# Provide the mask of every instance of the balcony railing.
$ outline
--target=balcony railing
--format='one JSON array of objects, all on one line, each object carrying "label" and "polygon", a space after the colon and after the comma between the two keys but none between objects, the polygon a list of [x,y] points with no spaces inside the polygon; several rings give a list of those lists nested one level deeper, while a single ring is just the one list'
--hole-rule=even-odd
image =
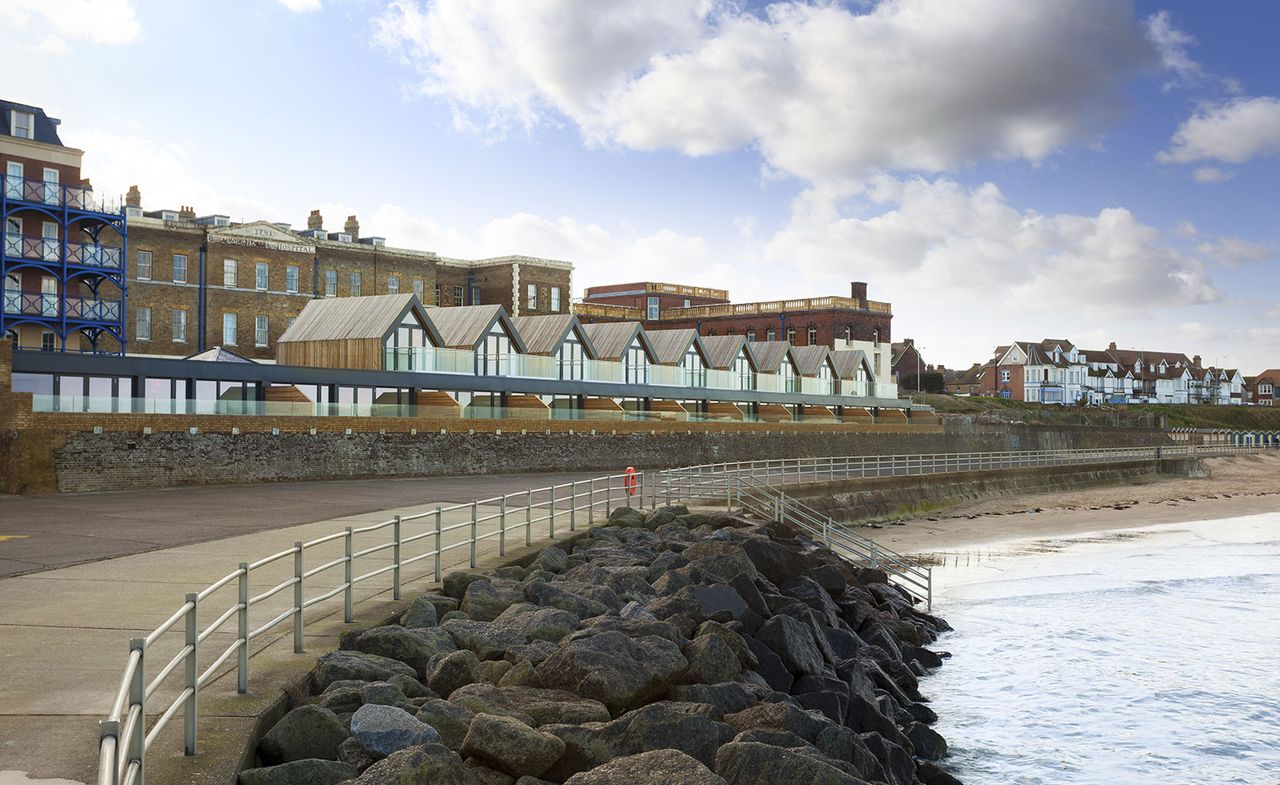
[{"label": "balcony railing", "polygon": [[[5,235],[4,252],[7,257],[56,263],[60,261],[61,240],[46,238],[31,238]],[[120,248],[93,244],[69,242],[67,246],[67,262],[69,264],[119,270],[122,264],[122,252]]]},{"label": "balcony railing", "polygon": [[609,304],[587,303],[573,303],[572,312],[581,317],[606,318],[633,321],[640,321],[645,317],[642,309],[633,307]]},{"label": "balcony railing", "polygon": [[123,206],[120,198],[98,198],[91,188],[12,176],[3,174],[0,189],[7,200],[25,202],[54,207],[65,207],[70,209],[113,214],[121,214]]},{"label": "balcony railing", "polygon": [[111,300],[97,300],[77,297],[63,298],[55,293],[36,293],[5,291],[3,299],[4,310],[6,314],[55,318],[64,315],[59,306],[65,302],[65,314],[68,319],[92,321],[119,322],[120,318],[120,302]]},{"label": "balcony railing", "polygon": [[800,392],[808,394],[827,395],[833,394],[834,387],[832,379],[815,377],[800,377]]},{"label": "balcony railing", "polygon": [[864,310],[887,314],[892,312],[891,304],[887,303],[851,298],[832,296],[809,298],[747,303],[736,303],[717,305],[706,305],[663,309],[660,315],[661,319],[678,319],[701,318],[724,316],[745,316],[786,312],[840,309],[851,310]]}]

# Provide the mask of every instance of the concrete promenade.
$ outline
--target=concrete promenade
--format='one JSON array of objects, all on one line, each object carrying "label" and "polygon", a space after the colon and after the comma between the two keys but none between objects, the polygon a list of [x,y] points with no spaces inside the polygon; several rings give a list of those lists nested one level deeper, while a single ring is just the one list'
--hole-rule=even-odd
[{"label": "concrete promenade", "polygon": [[[0,537],[27,536],[0,540],[0,557],[14,575],[0,580],[0,737],[0,785],[52,779],[52,785],[95,781],[98,722],[109,711],[128,652],[128,639],[145,636],[183,604],[186,593],[199,590],[231,572],[241,560],[253,560],[290,548],[294,542],[457,503],[597,475],[509,475],[505,476],[192,488],[130,493],[0,499]],[[286,620],[252,642],[250,697],[236,697],[234,667],[201,692],[201,757],[182,759],[181,717],[174,718],[148,755],[149,782],[228,782],[234,755],[220,739],[243,739],[251,730],[254,716],[287,683],[309,670],[317,654],[334,647],[343,626],[341,594],[306,611],[307,655],[293,655],[291,622]],[[376,624],[394,611],[389,572],[356,586],[357,622]],[[182,646],[181,624],[147,650],[147,678],[151,680]],[[251,594],[258,594],[292,576],[292,559],[286,558],[253,572]],[[235,582],[201,602],[198,624],[202,629],[237,601]],[[286,589],[251,609],[251,630],[291,608],[292,592]],[[200,645],[202,670],[235,640],[234,618]],[[432,558],[404,568],[405,597],[431,585]],[[341,565],[306,580],[306,595],[309,599],[344,583]],[[147,711],[164,708],[180,691],[181,666],[150,698]],[[342,555],[342,538],[305,552],[307,570]],[[509,516],[508,556],[524,544],[523,513]],[[390,562],[389,549],[356,560],[357,576]],[[390,529],[354,537],[356,551],[388,540]],[[403,537],[434,530],[434,516],[403,524]],[[444,554],[445,568],[467,564],[470,549],[463,545]],[[404,546],[402,560],[433,549],[434,536]],[[546,521],[534,525],[530,540],[544,543],[550,532]],[[470,522],[470,509],[445,515],[444,525]],[[445,546],[467,540],[469,525],[445,535]],[[562,507],[555,524],[559,534],[569,533],[569,517]],[[481,560],[496,557],[496,538],[481,551]],[[578,512],[576,523],[585,526],[585,511]],[[480,517],[498,512],[481,506]],[[602,497],[596,519],[605,516]]]}]

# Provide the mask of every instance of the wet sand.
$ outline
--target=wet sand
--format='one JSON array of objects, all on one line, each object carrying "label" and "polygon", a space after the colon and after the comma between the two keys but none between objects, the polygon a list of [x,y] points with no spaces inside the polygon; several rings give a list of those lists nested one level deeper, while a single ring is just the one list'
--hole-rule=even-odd
[{"label": "wet sand", "polygon": [[1122,530],[1162,524],[1222,519],[1280,511],[1280,453],[1207,459],[1208,476],[1201,478],[1168,478],[1145,483],[1003,497],[963,503],[924,516],[857,527],[859,532],[896,551],[940,556],[979,552],[988,547],[1012,541]]}]

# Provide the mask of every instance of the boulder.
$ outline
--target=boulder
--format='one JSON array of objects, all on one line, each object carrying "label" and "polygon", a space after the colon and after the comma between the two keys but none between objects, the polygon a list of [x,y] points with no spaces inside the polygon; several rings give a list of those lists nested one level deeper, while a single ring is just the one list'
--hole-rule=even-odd
[{"label": "boulder", "polygon": [[479,674],[482,681],[497,685],[506,674],[512,669],[513,665],[510,661],[504,660],[486,660],[479,663]]},{"label": "boulder", "polygon": [[258,755],[264,763],[272,765],[307,759],[336,760],[338,747],[349,735],[340,718],[333,712],[315,705],[305,705],[288,712],[263,736],[258,746]]},{"label": "boulder", "polygon": [[727,785],[726,781],[695,759],[677,750],[663,749],[618,758],[589,771],[576,774],[567,780],[565,785]]},{"label": "boulder", "polygon": [[674,570],[668,570],[653,581],[651,585],[657,595],[663,597],[674,595],[682,589],[693,584],[693,580],[685,574]]},{"label": "boulder", "polygon": [[746,643],[758,662],[756,671],[773,690],[788,694],[794,681],[794,676],[779,656],[770,647],[754,638],[747,638]]},{"label": "boulder", "polygon": [[752,742],[732,742],[721,747],[717,754],[715,771],[731,785],[865,785],[864,781],[816,758],[791,749]]},{"label": "boulder", "polygon": [[824,658],[814,639],[812,627],[789,616],[778,615],[768,619],[753,636],[777,654],[789,671],[798,674],[819,674],[823,672]]},{"label": "boulder", "polygon": [[607,708],[598,701],[581,697],[573,693],[561,690],[531,687],[503,687],[498,690],[512,704],[531,717],[535,726],[550,724],[577,724],[608,721],[610,716]]},{"label": "boulder", "polygon": [[392,706],[366,704],[354,713],[351,719],[351,732],[363,748],[380,756],[384,757],[407,747],[441,741],[440,734],[429,725],[425,724],[403,709]]},{"label": "boulder", "polygon": [[458,601],[462,600],[470,584],[477,581],[490,581],[491,577],[478,571],[457,570],[444,575],[442,587],[445,595]]},{"label": "boulder", "polygon": [[517,631],[485,622],[472,620],[454,619],[443,622],[440,628],[449,634],[457,648],[472,651],[481,660],[502,659],[509,648],[526,643],[525,637]]},{"label": "boulder", "polygon": [[677,645],[666,639],[654,636],[630,638],[620,632],[606,631],[592,636],[563,642],[557,651],[537,666],[537,675],[546,687],[563,689],[601,702],[613,713],[618,713],[663,694],[676,677],[689,666]]},{"label": "boulder", "polygon": [[780,585],[792,577],[806,573],[809,567],[808,560],[796,549],[773,540],[759,537],[747,537],[739,545],[760,574],[773,584]]},{"label": "boulder", "polygon": [[345,762],[317,759],[302,759],[274,766],[247,770],[239,773],[238,785],[337,785],[356,776],[357,772],[356,767]]},{"label": "boulder", "polygon": [[645,525],[646,516],[639,510],[628,507],[620,507],[611,511],[608,517],[609,524],[624,527],[641,527]]},{"label": "boulder", "polygon": [[736,652],[720,637],[713,634],[707,634],[694,639],[681,651],[690,664],[682,679],[685,683],[706,684],[714,684],[732,681],[743,669]]},{"label": "boulder", "polygon": [[399,751],[373,765],[355,780],[353,785],[409,785],[415,783],[429,783],[433,785],[483,785],[483,781],[464,765],[461,757],[440,744],[426,744]]},{"label": "boulder", "polygon": [[916,769],[912,757],[909,752],[897,744],[888,741],[877,733],[863,733],[860,737],[879,762],[884,772],[884,780],[892,785],[913,785]]},{"label": "boulder", "polygon": [[525,775],[538,776],[552,766],[564,751],[566,745],[555,735],[537,730],[515,719],[479,713],[472,721],[462,746],[463,754],[474,757],[499,770],[515,776]]},{"label": "boulder", "polygon": [[851,764],[863,779],[875,781],[883,781],[885,775],[882,766],[858,734],[848,728],[839,726],[829,726],[821,731],[815,741],[815,747],[826,757]]},{"label": "boulder", "polygon": [[[362,705],[373,705],[394,706],[406,709],[411,712],[415,709],[399,686],[386,682],[372,682],[363,685],[359,690]],[[409,678],[402,676],[398,678]]]},{"label": "boulder", "polygon": [[732,587],[725,584],[687,585],[669,596],[661,597],[647,603],[646,608],[661,620],[679,614],[687,616],[697,624],[710,620],[725,622],[743,619],[750,612],[748,606]]},{"label": "boulder", "polygon": [[519,632],[526,641],[539,640],[555,643],[577,630],[580,621],[578,617],[567,611],[552,607],[542,607],[522,601],[507,608],[495,620],[495,626],[501,627]]},{"label": "boulder", "polygon": [[681,554],[706,574],[717,576],[722,580],[727,580],[738,574],[746,574],[751,581],[759,577],[756,568],[740,545],[713,538],[708,538],[693,543]]},{"label": "boulder", "polygon": [[696,632],[696,636],[711,635],[717,636],[727,644],[738,659],[743,669],[755,669],[758,665],[758,658],[751,650],[743,636],[733,629],[723,624],[713,621],[708,621],[700,625]]},{"label": "boulder", "polygon": [[439,733],[442,743],[451,749],[459,749],[474,716],[473,711],[456,703],[437,698],[426,700],[415,715],[417,719],[432,727]]},{"label": "boulder", "polygon": [[807,711],[788,702],[769,702],[758,704],[746,710],[724,716],[725,722],[739,732],[760,728],[787,731],[808,742],[813,743],[822,731],[832,723],[819,714]]},{"label": "boulder", "polygon": [[450,636],[439,628],[421,628],[409,629],[394,625],[369,629],[359,635],[352,643],[353,648],[357,651],[397,660],[410,666],[415,672],[410,676],[423,672],[430,660],[438,654],[452,652],[457,648]]},{"label": "boulder", "polygon": [[406,698],[412,699],[417,698],[434,697],[430,690],[418,679],[399,674],[392,677],[387,682],[399,688]]},{"label": "boulder", "polygon": [[716,750],[734,736],[734,729],[728,725],[713,719],[714,711],[708,706],[663,701],[651,704],[627,713],[614,722],[625,727],[617,744],[618,754],[631,754],[659,749],[669,748],[681,751],[709,766],[714,764]]},{"label": "boulder", "polygon": [[733,738],[732,742],[750,742],[767,744],[773,746],[788,748],[804,748],[810,744],[792,733],[788,731],[767,728],[754,728],[739,733]]},{"label": "boulder", "polygon": [[916,777],[922,785],[961,785],[961,781],[932,762],[926,761],[916,761]]},{"label": "boulder", "polygon": [[501,687],[518,686],[537,687],[541,685],[536,673],[536,666],[530,660],[522,660],[513,666],[498,680],[497,685]]},{"label": "boulder", "polygon": [[520,709],[502,689],[490,684],[473,684],[460,687],[449,696],[449,702],[463,707],[475,714],[488,714],[496,716],[509,717],[531,726],[535,724],[532,716]]},{"label": "boulder", "polygon": [[551,573],[561,573],[569,568],[568,554],[561,548],[553,545],[543,549],[531,564],[529,569],[541,569]]},{"label": "boulder", "polygon": [[458,609],[458,600],[447,596],[429,594],[418,597],[412,600],[400,618],[400,624],[405,627],[410,628],[432,627],[437,625],[440,618],[447,613]]},{"label": "boulder", "polygon": [[365,749],[354,737],[350,737],[339,746],[338,755],[338,760],[351,765],[356,769],[357,773],[362,772],[378,761],[382,756],[373,753]]},{"label": "boulder", "polygon": [[581,619],[602,615],[609,612],[610,607],[604,603],[569,590],[562,585],[565,582],[558,581],[545,583],[532,583],[525,586],[524,595],[529,602],[540,606],[557,608],[568,612]]},{"label": "boulder", "polygon": [[792,578],[781,584],[780,589],[784,595],[792,597],[799,600],[821,614],[825,621],[825,626],[837,626],[841,619],[841,610],[823,587],[810,577],[802,575]]},{"label": "boulder", "polygon": [[719,717],[745,710],[760,702],[761,697],[752,686],[736,682],[727,682],[715,684],[698,684],[678,685],[671,688],[667,696],[673,701],[707,704],[714,707]]},{"label": "boulder", "polygon": [[361,652],[340,650],[323,655],[318,659],[314,677],[317,688],[322,691],[335,681],[350,680],[363,682],[372,681],[384,681],[398,674],[414,677],[418,674],[414,668],[401,661],[387,657]]},{"label": "boulder", "polygon": [[666,551],[659,554],[646,568],[646,577],[651,583],[663,574],[669,570],[677,570],[687,565],[689,561],[683,554]]},{"label": "boulder", "polygon": [[480,680],[479,661],[475,653],[468,649],[464,649],[443,656],[436,661],[427,676],[427,682],[430,689],[437,694],[447,698],[457,689],[465,685],[472,684]]},{"label": "boulder", "polygon": [[913,722],[905,728],[905,734],[911,742],[915,753],[918,757],[931,761],[936,761],[946,757],[948,751],[945,739],[926,725],[919,722]]},{"label": "boulder", "polygon": [[667,621],[644,618],[625,618],[614,616],[601,616],[584,621],[580,630],[569,638],[577,639],[608,631],[616,631],[633,638],[649,636],[660,637],[682,646],[688,640],[675,625]]},{"label": "boulder", "polygon": [[816,582],[833,597],[837,597],[844,591],[848,584],[848,580],[845,571],[838,564],[823,564],[809,571],[809,577]]},{"label": "boulder", "polygon": [[475,581],[468,585],[459,608],[472,619],[484,622],[491,622],[510,606],[523,601],[523,589],[515,582],[501,581],[497,583],[490,581]]}]

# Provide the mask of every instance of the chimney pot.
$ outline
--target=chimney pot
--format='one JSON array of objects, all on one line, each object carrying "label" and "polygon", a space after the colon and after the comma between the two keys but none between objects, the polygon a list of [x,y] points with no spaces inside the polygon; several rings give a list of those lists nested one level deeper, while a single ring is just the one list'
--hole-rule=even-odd
[{"label": "chimney pot", "polygon": [[310,230],[319,230],[323,229],[323,219],[320,210],[316,209],[312,209],[307,220],[307,228]]},{"label": "chimney pot", "polygon": [[868,283],[864,282],[851,282],[851,298],[857,300],[865,302],[867,298]]},{"label": "chimney pot", "polygon": [[183,206],[179,212],[179,219],[183,221],[194,221],[196,217],[194,206]]},{"label": "chimney pot", "polygon": [[344,225],[344,232],[350,234],[353,240],[359,240],[359,224],[356,215],[349,215]]},{"label": "chimney pot", "polygon": [[1192,365],[1196,367],[1201,367],[1202,358],[1199,354],[1192,357]]},{"label": "chimney pot", "polygon": [[137,185],[131,185],[125,199],[126,206],[131,207],[141,207],[141,195]]}]

